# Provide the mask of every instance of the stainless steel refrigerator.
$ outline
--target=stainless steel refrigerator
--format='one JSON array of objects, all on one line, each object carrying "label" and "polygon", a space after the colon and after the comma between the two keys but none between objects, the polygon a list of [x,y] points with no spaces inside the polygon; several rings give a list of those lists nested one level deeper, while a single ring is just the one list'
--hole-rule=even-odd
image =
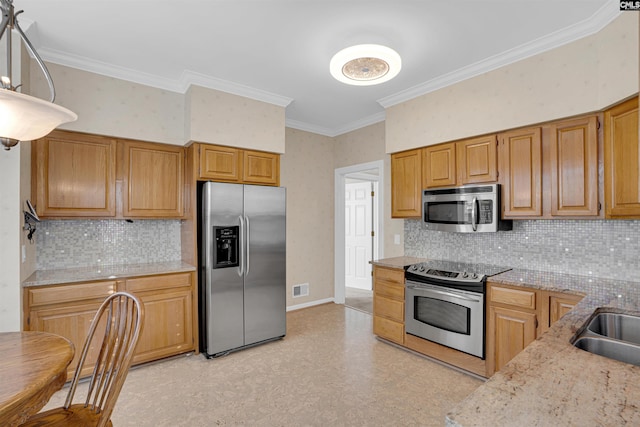
[{"label": "stainless steel refrigerator", "polygon": [[284,188],[275,187],[207,182],[201,188],[200,243],[200,281],[201,348],[206,357],[215,357],[246,347],[281,338],[286,334],[286,193]]}]

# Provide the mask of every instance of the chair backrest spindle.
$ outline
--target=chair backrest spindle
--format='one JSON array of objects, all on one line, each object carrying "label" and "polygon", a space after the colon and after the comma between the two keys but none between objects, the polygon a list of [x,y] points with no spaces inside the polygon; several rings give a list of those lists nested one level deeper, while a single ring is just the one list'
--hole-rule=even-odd
[{"label": "chair backrest spindle", "polygon": [[110,417],[132,361],[135,349],[142,327],[144,312],[143,304],[134,296],[125,292],[118,292],[109,296],[100,307],[93,320],[78,363],[64,407],[67,410],[72,404],[78,381],[98,329],[105,319],[104,332],[84,403],[97,413],[102,413],[99,426],[107,425]]}]

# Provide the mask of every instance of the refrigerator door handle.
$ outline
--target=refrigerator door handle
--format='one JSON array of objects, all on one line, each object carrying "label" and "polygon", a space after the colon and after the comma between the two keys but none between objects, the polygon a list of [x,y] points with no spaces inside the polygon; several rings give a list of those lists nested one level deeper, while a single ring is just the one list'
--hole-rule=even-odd
[{"label": "refrigerator door handle", "polygon": [[245,225],[243,216],[238,216],[240,227],[239,246],[239,251],[240,263],[237,271],[239,276],[242,277],[244,273],[245,267],[245,257],[244,253],[245,245]]},{"label": "refrigerator door handle", "polygon": [[246,238],[244,241],[246,252],[246,264],[245,275],[248,276],[250,268],[250,243],[249,245],[250,239],[250,226],[249,217],[245,215],[246,231]]}]

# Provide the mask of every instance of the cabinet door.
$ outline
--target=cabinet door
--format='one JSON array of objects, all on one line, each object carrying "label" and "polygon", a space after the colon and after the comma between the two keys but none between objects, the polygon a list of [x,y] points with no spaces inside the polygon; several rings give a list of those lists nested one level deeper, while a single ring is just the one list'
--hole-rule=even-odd
[{"label": "cabinet door", "polygon": [[448,186],[452,186],[456,185],[456,147],[455,143],[447,143],[427,147],[423,149],[422,169],[423,183],[424,188]]},{"label": "cabinet door", "polygon": [[192,314],[192,296],[190,287],[170,291],[136,293],[144,305],[145,311],[145,324],[136,347],[134,363],[140,363],[194,350],[192,323],[193,319]]},{"label": "cabinet door", "polygon": [[542,212],[542,180],[541,133],[540,128],[529,128],[504,133],[500,135],[500,178],[503,185],[502,198],[504,209],[504,217],[540,216]]},{"label": "cabinet door", "polygon": [[212,145],[200,144],[199,152],[200,160],[199,174],[200,178],[218,181],[239,182],[242,177],[242,160],[241,151],[235,148],[216,146]]},{"label": "cabinet door", "polygon": [[422,161],[420,149],[391,154],[391,174],[392,196],[392,218],[409,218],[421,216],[421,161]]},{"label": "cabinet door", "polygon": [[183,213],[183,182],[184,148],[160,144],[124,141],[124,160],[123,217],[181,217]]},{"label": "cabinet door", "polygon": [[551,200],[551,214],[555,216],[594,216],[598,214],[598,162],[597,119],[594,115],[590,117],[554,123],[550,128],[549,160],[550,164]]},{"label": "cabinet door", "polygon": [[493,351],[494,366],[495,372],[499,370],[536,338],[536,314],[498,307],[490,306],[489,324],[488,333],[491,334],[495,345]]},{"label": "cabinet door", "polygon": [[45,137],[34,142],[34,161],[33,167],[36,210],[41,217],[106,217],[115,216],[116,141],[108,138],[85,134],[60,131],[54,131]]},{"label": "cabinet door", "polygon": [[496,135],[488,135],[482,137],[456,142],[457,167],[460,185],[475,183],[494,182],[497,180],[497,142]]},{"label": "cabinet door", "polygon": [[606,217],[629,217],[640,218],[640,155],[638,133],[638,98],[634,97],[628,101],[605,111],[604,136],[605,197]]},{"label": "cabinet door", "polygon": [[243,162],[242,175],[242,181],[245,183],[254,184],[271,185],[275,186],[279,185],[279,161],[280,155],[272,153],[244,150],[242,153]]},{"label": "cabinet door", "polygon": [[[78,303],[56,307],[46,306],[30,311],[30,330],[53,333],[64,337],[70,340],[75,348],[74,358],[68,367],[67,374],[68,379],[72,379],[93,319],[102,302],[96,302]],[[92,343],[85,366],[80,375],[85,376],[91,375],[99,350],[107,319],[103,319],[103,324],[99,325],[94,336],[97,343]]]},{"label": "cabinet door", "polygon": [[573,296],[569,295],[557,296],[552,295],[550,298],[550,311],[549,313],[550,317],[549,321],[549,325],[553,324],[568,312],[574,308],[575,306],[583,297],[579,296]]}]

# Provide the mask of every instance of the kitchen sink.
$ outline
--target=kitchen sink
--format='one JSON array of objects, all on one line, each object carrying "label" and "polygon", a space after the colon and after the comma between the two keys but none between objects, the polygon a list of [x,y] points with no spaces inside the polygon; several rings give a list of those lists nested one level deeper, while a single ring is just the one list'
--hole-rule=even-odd
[{"label": "kitchen sink", "polygon": [[578,348],[601,356],[638,366],[640,366],[640,346],[616,340],[600,337],[587,336],[578,338],[573,344]]},{"label": "kitchen sink", "polygon": [[588,330],[599,335],[640,345],[640,317],[623,314],[602,312],[595,315],[587,327]]},{"label": "kitchen sink", "polygon": [[585,351],[612,359],[635,365],[640,367],[640,316],[636,316],[618,313],[600,312],[592,317],[587,323],[587,325],[577,337],[573,343],[574,346]]}]

